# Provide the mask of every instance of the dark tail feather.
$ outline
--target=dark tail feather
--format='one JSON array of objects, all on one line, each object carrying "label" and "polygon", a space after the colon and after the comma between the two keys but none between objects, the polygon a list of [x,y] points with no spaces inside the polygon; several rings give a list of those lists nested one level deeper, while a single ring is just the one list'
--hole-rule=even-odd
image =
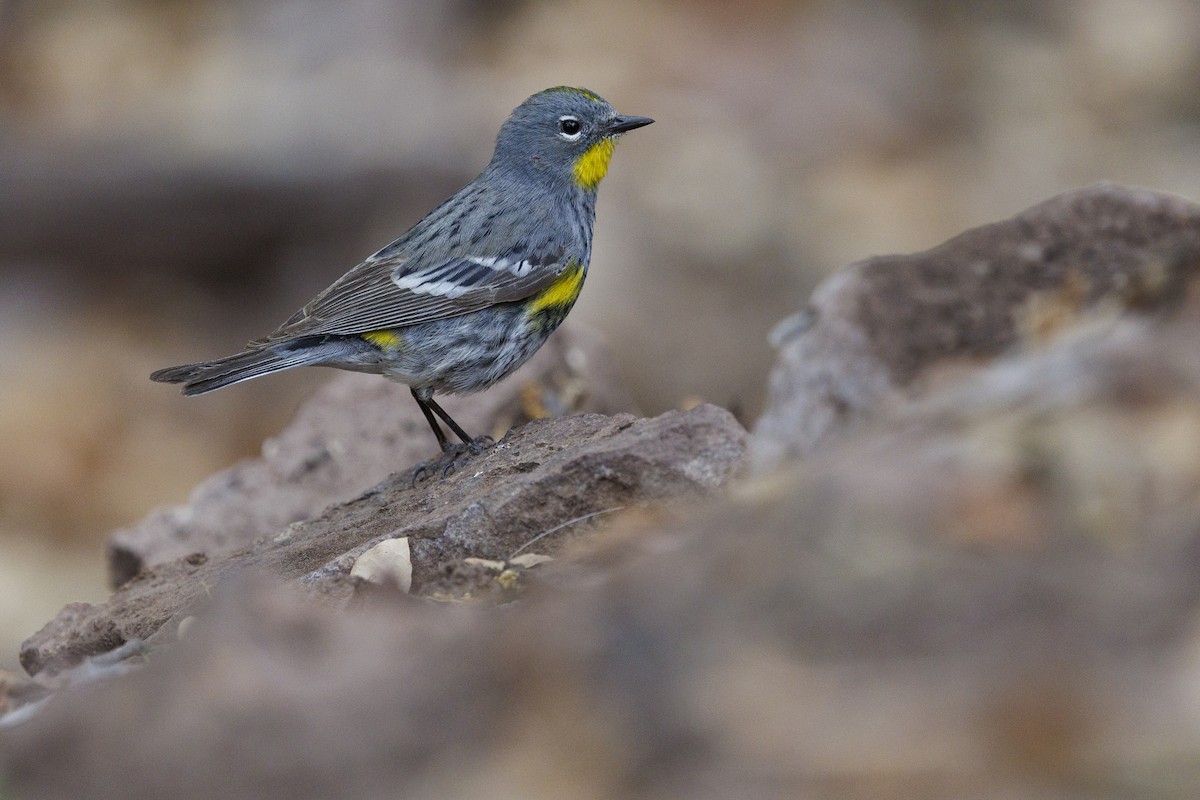
[{"label": "dark tail feather", "polygon": [[201,394],[239,382],[299,366],[316,363],[321,360],[321,354],[309,348],[285,349],[274,347],[267,347],[243,352],[212,361],[178,366],[162,369],[151,374],[150,379],[157,382],[183,384],[183,394],[189,396]]}]

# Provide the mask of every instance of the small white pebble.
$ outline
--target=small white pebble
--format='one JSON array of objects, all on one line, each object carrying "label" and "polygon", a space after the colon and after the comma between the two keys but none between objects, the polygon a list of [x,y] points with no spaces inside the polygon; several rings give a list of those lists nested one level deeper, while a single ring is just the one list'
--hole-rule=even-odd
[{"label": "small white pebble", "polygon": [[377,584],[388,582],[395,583],[403,592],[408,592],[412,584],[412,572],[411,551],[408,536],[383,541],[368,550],[358,557],[351,571],[352,575]]}]

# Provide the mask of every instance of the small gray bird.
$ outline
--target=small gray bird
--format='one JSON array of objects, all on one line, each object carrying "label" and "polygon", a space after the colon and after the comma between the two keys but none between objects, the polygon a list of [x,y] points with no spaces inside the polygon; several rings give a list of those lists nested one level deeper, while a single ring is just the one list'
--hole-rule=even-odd
[{"label": "small gray bird", "polygon": [[[326,366],[377,374],[409,386],[450,465],[467,448],[476,453],[481,447],[432,399],[435,393],[467,394],[487,388],[522,365],[563,321],[580,293],[590,258],[597,186],[605,175],[619,135],[654,122],[650,118],[619,115],[609,103],[589,90],[559,86],[535,94],[515,109],[499,130],[493,158],[480,175],[424,217],[406,233],[345,274],[271,334],[248,344],[248,350],[216,360],[161,369],[150,376],[153,381],[183,384],[183,395],[194,395],[297,366]],[[464,444],[451,444],[437,420],[441,419]]]}]

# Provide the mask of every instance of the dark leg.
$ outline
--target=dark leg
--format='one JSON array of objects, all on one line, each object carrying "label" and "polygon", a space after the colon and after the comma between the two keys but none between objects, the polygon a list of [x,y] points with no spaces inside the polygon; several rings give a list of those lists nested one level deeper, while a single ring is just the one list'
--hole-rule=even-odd
[{"label": "dark leg", "polygon": [[[445,415],[444,411],[430,401],[424,401],[417,393],[416,389],[411,389],[412,396],[421,409],[431,428],[438,442],[440,448],[443,452],[447,449],[448,441],[446,436],[439,425],[430,407],[432,405],[436,408],[440,415]],[[461,431],[456,424],[452,424],[452,428],[461,436]]]},{"label": "dark leg", "polygon": [[[472,439],[454,419],[432,399],[422,399],[414,388],[412,394],[432,429],[442,451],[442,457],[436,461],[420,464],[414,470],[412,478],[413,484],[438,472],[443,479],[472,456],[478,455],[494,442],[490,436],[483,436],[478,439]],[[447,436],[438,423],[438,417],[462,440],[462,444],[450,443]]]},{"label": "dark leg", "polygon": [[459,437],[464,444],[473,444],[475,440],[466,433],[450,416],[444,409],[431,398],[426,403],[428,407]]}]

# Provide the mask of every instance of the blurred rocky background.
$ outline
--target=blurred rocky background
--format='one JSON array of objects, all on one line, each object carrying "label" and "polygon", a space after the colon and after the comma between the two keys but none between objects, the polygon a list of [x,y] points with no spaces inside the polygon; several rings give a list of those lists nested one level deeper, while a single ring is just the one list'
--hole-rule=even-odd
[{"label": "blurred rocky background", "polygon": [[363,423],[402,397],[404,388],[348,373],[324,386],[259,457],[207,478],[188,505],[152,515],[111,542],[120,585],[105,603],[71,603],[21,646],[22,675],[0,671],[0,795],[13,800],[138,797],[151,798],[765,798],[1194,799],[1200,775],[1200,349],[1200,205],[1169,195],[1106,184],[1057,196],[1001,222],[972,229],[927,252],[860,260],[820,283],[810,304],[779,328],[765,411],[749,436],[729,411],[707,402],[649,417],[611,412],[623,399],[596,391],[617,381],[577,331],[558,337],[517,377],[468,404],[473,429],[509,428],[511,410],[587,398],[608,410],[522,424],[448,478],[415,484],[409,467],[364,490],[352,481],[405,443],[423,422],[413,406],[385,431],[390,449]]},{"label": "blurred rocky background", "polygon": [[182,502],[201,478],[257,450],[328,375],[310,370],[190,401],[145,379],[153,367],[222,354],[274,325],[359,259],[391,239],[486,163],[499,122],[528,93],[559,83],[587,85],[629,113],[652,115],[659,123],[622,144],[602,191],[592,274],[572,320],[606,337],[639,407],[654,414],[698,397],[729,407],[748,425],[762,408],[771,361],[767,331],[803,304],[816,281],[841,265],[873,254],[922,250],[972,225],[1003,218],[1061,191],[1105,178],[1200,198],[1200,6],[1188,0],[1018,2],[641,2],[218,0],[0,0],[0,384],[0,664],[12,667],[18,643],[68,602],[105,596],[102,539],[157,506]]},{"label": "blurred rocky background", "polygon": [[[1200,19],[1195,2],[631,2],[241,2],[0,0],[0,412],[0,797],[160,797],[935,797],[1194,797],[1198,778],[1200,654],[1200,204]],[[145,379],[153,367],[224,353],[267,329],[478,171],[507,112],[531,92],[560,82],[586,86],[659,123],[621,145],[601,195],[593,271],[575,315],[518,380],[446,406],[474,429],[494,433],[547,413],[595,412],[521,427],[467,470],[413,488],[409,470],[429,438],[403,388],[361,376],[304,371],[190,401]]]}]

